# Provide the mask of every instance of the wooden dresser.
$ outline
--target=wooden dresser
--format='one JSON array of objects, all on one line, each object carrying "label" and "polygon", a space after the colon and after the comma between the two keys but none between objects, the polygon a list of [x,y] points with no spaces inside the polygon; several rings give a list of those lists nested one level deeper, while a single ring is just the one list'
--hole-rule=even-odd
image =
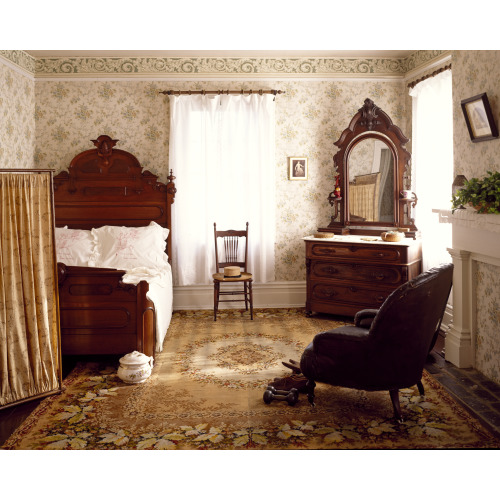
[{"label": "wooden dresser", "polygon": [[379,308],[391,292],[402,284],[421,273],[421,241],[407,238],[399,242],[386,242],[379,238],[375,241],[365,241],[363,236],[346,236],[336,236],[332,239],[308,237],[304,238],[306,246],[307,297],[306,302],[306,314],[310,315],[314,312],[328,313],[337,315],[352,316],[359,310],[369,308]]}]

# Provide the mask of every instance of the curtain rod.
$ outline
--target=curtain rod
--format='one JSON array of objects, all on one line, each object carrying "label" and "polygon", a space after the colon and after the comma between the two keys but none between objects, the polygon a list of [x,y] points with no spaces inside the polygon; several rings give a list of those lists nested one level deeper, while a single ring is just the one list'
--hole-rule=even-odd
[{"label": "curtain rod", "polygon": [[196,94],[207,95],[239,95],[248,94],[250,95],[255,93],[260,95],[265,94],[271,94],[275,95],[285,93],[285,91],[279,90],[265,90],[259,89],[261,90],[186,90],[188,91],[174,90],[160,91],[159,94],[172,95],[192,95]]},{"label": "curtain rod", "polygon": [[419,83],[427,79],[435,76],[440,73],[452,68],[452,64],[450,64],[436,70],[432,73],[424,76],[408,84],[408,88],[413,88]]}]

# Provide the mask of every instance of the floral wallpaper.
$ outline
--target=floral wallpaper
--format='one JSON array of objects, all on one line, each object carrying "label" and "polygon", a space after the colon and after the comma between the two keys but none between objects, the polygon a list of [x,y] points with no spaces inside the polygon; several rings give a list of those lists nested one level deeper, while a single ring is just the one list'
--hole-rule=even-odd
[{"label": "floral wallpaper", "polygon": [[489,378],[500,384],[500,275],[498,266],[491,265],[486,263],[478,262],[476,274],[477,291],[476,302],[476,314],[477,320],[476,343],[475,348],[476,368]]},{"label": "floral wallpaper", "polygon": [[[118,146],[136,155],[143,166],[165,181],[168,173],[169,99],[158,92],[170,88],[181,90],[196,89],[216,90],[220,88],[243,89],[279,89],[286,92],[276,97],[276,172],[277,206],[276,281],[305,281],[305,258],[303,237],[329,224],[332,213],[327,198],[334,185],[333,156],[337,148],[333,145],[367,96],[388,113],[396,124],[403,123],[406,112],[404,104],[406,90],[402,81],[336,80],[293,80],[281,81],[181,81],[171,82],[147,81],[43,80],[36,83],[36,137],[35,166],[43,168],[65,169],[76,154],[93,146],[90,141],[103,133],[119,140]],[[286,158],[290,156],[307,156],[309,160],[309,179],[305,181],[288,181]],[[178,197],[183,194],[179,186]]]},{"label": "floral wallpaper", "polygon": [[14,66],[5,64],[0,59],[0,168],[19,169],[33,168],[33,156],[35,140],[35,123],[34,119],[35,99],[35,84],[34,79]]},{"label": "floral wallpaper", "polygon": [[[168,169],[169,101],[159,90],[172,89],[280,89],[286,92],[276,97],[276,174],[277,202],[276,281],[301,281],[305,279],[304,245],[302,237],[329,223],[332,212],[326,199],[334,184],[333,156],[337,150],[333,144],[368,96],[389,115],[407,137],[411,138],[411,99],[408,94],[407,83],[429,72],[427,68],[449,55],[446,51],[416,51],[405,59],[375,58],[365,59],[312,58],[251,59],[189,58],[69,58],[35,59],[24,52],[0,50],[0,168],[53,167],[57,172],[65,168],[76,154],[93,146],[89,141],[104,133],[120,140],[118,146],[135,154],[143,166],[165,180]],[[497,83],[500,77],[500,51],[452,51],[454,123],[454,156],[455,174],[464,174],[467,178],[484,175],[490,169],[499,170],[500,140],[471,143],[460,106],[460,100],[487,91],[496,122],[500,127],[500,97]],[[493,313],[500,301],[499,268],[493,265],[478,264],[478,312],[477,369],[500,382],[500,356],[498,350],[498,316]],[[309,160],[309,179],[305,181],[289,181],[287,177],[287,160],[288,156],[307,156]],[[411,152],[411,140],[406,147]]]},{"label": "floral wallpaper", "polygon": [[[463,174],[468,179],[485,176],[487,170],[500,171],[500,139],[474,143],[470,140],[461,106],[461,100],[486,92],[493,112],[495,123],[500,127],[500,89],[498,85],[500,78],[500,51],[453,51],[452,56],[453,88],[454,155],[454,175]],[[478,262],[477,269],[477,282],[476,297],[477,311],[476,368],[487,376],[500,383],[500,293],[500,266]]]},{"label": "floral wallpaper", "polygon": [[53,168],[58,172],[67,168],[73,157],[80,152],[94,147],[90,141],[103,134],[119,140],[117,147],[135,154],[144,168],[160,176],[162,181],[166,181],[168,169],[168,110],[169,106],[168,98],[158,93],[166,87],[156,82],[130,81],[97,81],[93,80],[63,81],[50,81],[36,82],[36,107],[35,112],[36,134],[35,166],[42,168]]},{"label": "floral wallpaper", "polygon": [[[73,58],[35,59],[20,51],[0,51],[0,65],[3,72],[13,72],[1,63],[4,58],[27,73],[34,72],[34,93],[19,104],[27,110],[28,118],[16,117],[23,125],[27,120],[30,125],[24,135],[30,138],[31,144],[18,148],[18,156],[23,156],[27,166],[55,169],[56,173],[66,168],[76,154],[92,146],[90,141],[103,133],[119,140],[118,146],[135,154],[143,166],[165,180],[168,170],[169,98],[159,94],[160,90],[168,89],[274,88],[286,91],[276,97],[276,167],[278,203],[276,254],[276,281],[301,281],[305,279],[304,247],[302,237],[330,223],[331,209],[326,199],[334,184],[333,156],[337,149],[333,144],[367,97],[372,98],[404,131],[408,123],[407,92],[402,76],[406,73],[443,56],[444,51],[418,51],[405,59],[386,58],[350,59],[326,58],[241,59],[197,58]],[[305,181],[289,181],[287,177],[287,156],[307,156],[309,160],[309,179]],[[14,135],[8,122],[1,130],[2,134]],[[167,82],[155,79],[174,74],[176,80]],[[16,82],[12,87],[17,93],[21,92],[22,84]],[[213,77],[218,74],[226,78],[218,81]]]},{"label": "floral wallpaper", "polygon": [[468,179],[475,177],[481,177],[485,175],[487,170],[500,171],[500,139],[493,140],[476,143],[471,142],[461,107],[461,100],[486,92],[491,106],[496,124],[500,127],[500,91],[498,83],[500,76],[500,51],[454,51],[452,55],[454,132],[454,175],[462,174]]},{"label": "floral wallpaper", "polygon": [[[314,232],[320,227],[327,227],[334,212],[327,201],[328,194],[333,190],[336,172],[333,167],[333,156],[338,150],[333,144],[368,97],[391,116],[396,124],[402,123],[406,112],[404,105],[405,88],[400,81],[381,82],[373,81],[315,81],[289,82],[285,84],[286,95],[280,97],[277,106],[277,182],[278,209],[276,255],[276,280],[305,280],[305,262],[304,243],[301,238]],[[286,156],[307,156],[309,160],[309,181],[286,181]]]}]

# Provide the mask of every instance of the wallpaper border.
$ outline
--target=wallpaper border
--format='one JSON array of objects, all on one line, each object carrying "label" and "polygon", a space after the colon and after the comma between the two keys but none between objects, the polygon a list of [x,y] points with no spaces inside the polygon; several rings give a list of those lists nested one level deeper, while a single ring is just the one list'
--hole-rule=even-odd
[{"label": "wallpaper border", "polygon": [[[406,58],[275,58],[206,58],[118,57],[93,58],[80,57],[30,58],[29,62],[34,62],[34,73],[37,78],[101,78],[105,77],[122,78],[152,78],[167,77],[198,78],[311,78],[341,77],[382,78],[402,78],[411,70],[430,63],[448,51],[435,50],[433,51],[416,51]],[[23,51],[6,51],[15,53],[10,59],[28,65],[18,53]]]},{"label": "wallpaper border", "polygon": [[35,73],[35,58],[31,56],[24,51],[20,50],[0,50],[0,56],[1,56],[8,61],[14,64],[25,71],[29,72],[33,77]]}]

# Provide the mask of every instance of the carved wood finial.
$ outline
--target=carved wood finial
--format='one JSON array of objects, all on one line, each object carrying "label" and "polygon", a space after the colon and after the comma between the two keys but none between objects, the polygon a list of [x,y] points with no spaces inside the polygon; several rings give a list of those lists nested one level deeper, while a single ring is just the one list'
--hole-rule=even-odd
[{"label": "carved wood finial", "polygon": [[97,147],[98,151],[98,155],[106,160],[112,153],[112,148],[117,144],[118,140],[111,139],[108,135],[101,135],[95,140],[90,141]]},{"label": "carved wood finial", "polygon": [[364,106],[357,111],[361,112],[362,116],[360,121],[360,125],[365,127],[371,131],[376,125],[380,124],[377,113],[380,108],[377,106],[375,104],[371,99],[367,98],[364,102]]},{"label": "carved wood finial", "polygon": [[170,171],[170,175],[167,178],[169,182],[168,181],[167,188],[167,192],[172,196],[172,200],[174,198],[177,191],[176,187],[175,186],[174,181],[176,178],[173,174],[172,168]]}]

